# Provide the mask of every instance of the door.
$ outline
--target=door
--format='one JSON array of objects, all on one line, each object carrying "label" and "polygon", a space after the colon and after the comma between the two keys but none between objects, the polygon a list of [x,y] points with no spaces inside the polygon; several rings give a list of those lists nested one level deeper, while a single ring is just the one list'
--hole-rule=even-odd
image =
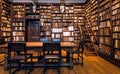
[{"label": "door", "polygon": [[30,21],[26,21],[28,22],[27,25],[28,25],[27,28],[27,41],[31,42],[35,42],[40,40],[39,31],[40,33],[39,28],[39,21],[33,20],[35,21],[31,20]]}]

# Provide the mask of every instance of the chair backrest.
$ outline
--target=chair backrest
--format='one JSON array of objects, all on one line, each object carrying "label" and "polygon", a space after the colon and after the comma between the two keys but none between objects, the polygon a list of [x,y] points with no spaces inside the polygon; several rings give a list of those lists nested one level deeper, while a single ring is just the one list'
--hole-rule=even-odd
[{"label": "chair backrest", "polygon": [[26,51],[26,43],[24,42],[9,42],[8,45],[8,53],[13,52],[11,51],[18,52],[22,52],[22,51],[26,53],[27,49]]},{"label": "chair backrest", "polygon": [[4,38],[2,37],[0,37],[0,45],[5,44],[6,43]]},{"label": "chair backrest", "polygon": [[45,42],[47,43],[43,43],[43,49],[46,51],[54,50],[52,51],[56,50],[60,50],[60,43],[56,42]]},{"label": "chair backrest", "polygon": [[86,41],[82,40],[79,42],[78,48],[79,52],[81,47],[81,51],[84,52],[84,46],[85,42]]}]

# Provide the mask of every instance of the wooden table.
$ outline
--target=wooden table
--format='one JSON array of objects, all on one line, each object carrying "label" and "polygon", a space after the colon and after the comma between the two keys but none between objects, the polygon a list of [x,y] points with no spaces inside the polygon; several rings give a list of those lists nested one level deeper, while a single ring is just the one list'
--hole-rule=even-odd
[{"label": "wooden table", "polygon": [[[61,42],[60,45],[62,50],[64,50],[68,52],[69,52],[70,61],[67,63],[70,65],[67,65],[71,68],[73,68],[72,55],[73,47],[74,49],[75,45],[73,42]],[[43,42],[26,42],[27,49],[30,50],[28,49],[33,50],[35,50],[39,52],[40,51],[42,51],[43,46]],[[8,48],[8,44],[3,44],[5,45],[0,45],[0,48],[4,48],[7,49]],[[7,54],[6,53],[6,55],[7,55]]]},{"label": "wooden table", "polygon": [[42,51],[43,46],[43,42],[26,42],[27,51],[28,50],[34,50],[39,52]]},{"label": "wooden table", "polygon": [[[32,47],[30,48],[35,47],[43,47],[43,42],[26,42],[26,46],[28,47]],[[4,45],[0,45],[0,48],[8,48],[8,44],[2,44]]]}]

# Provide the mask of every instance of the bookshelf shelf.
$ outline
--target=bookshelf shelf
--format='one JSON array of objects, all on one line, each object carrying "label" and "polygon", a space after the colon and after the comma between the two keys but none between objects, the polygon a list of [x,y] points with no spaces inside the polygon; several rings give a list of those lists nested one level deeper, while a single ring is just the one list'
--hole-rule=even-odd
[{"label": "bookshelf shelf", "polygon": [[112,49],[114,49],[113,57],[118,60],[120,61],[120,44],[119,46],[120,40],[120,28],[119,30],[120,26],[120,22],[119,24],[120,20],[120,3],[119,5],[120,1],[118,0],[116,0],[112,2],[112,23],[113,25],[112,30],[113,28],[112,33],[113,33],[112,36],[113,40],[113,44],[114,44]]},{"label": "bookshelf shelf", "polygon": [[12,22],[12,41],[15,42],[20,42],[23,41],[21,42],[25,41],[25,32],[24,34],[25,30],[25,22],[24,24],[25,20],[24,22],[25,18],[25,8],[24,4],[13,4],[12,7],[13,11],[12,12],[12,19],[13,17]]},{"label": "bookshelf shelf", "polygon": [[10,41],[11,31],[11,2],[6,0],[1,0],[0,3],[0,14],[1,12],[0,17],[0,26],[1,36],[4,40],[6,42]]}]

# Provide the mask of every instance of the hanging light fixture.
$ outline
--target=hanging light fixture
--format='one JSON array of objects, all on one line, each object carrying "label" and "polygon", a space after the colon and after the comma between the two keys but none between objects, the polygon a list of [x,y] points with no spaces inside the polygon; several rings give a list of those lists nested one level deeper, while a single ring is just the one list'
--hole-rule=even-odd
[{"label": "hanging light fixture", "polygon": [[63,13],[65,10],[65,0],[60,0],[60,5],[61,3],[60,7],[60,11]]},{"label": "hanging light fixture", "polygon": [[33,7],[32,7],[34,14],[36,11],[36,5],[38,2],[38,0],[32,0]]}]

